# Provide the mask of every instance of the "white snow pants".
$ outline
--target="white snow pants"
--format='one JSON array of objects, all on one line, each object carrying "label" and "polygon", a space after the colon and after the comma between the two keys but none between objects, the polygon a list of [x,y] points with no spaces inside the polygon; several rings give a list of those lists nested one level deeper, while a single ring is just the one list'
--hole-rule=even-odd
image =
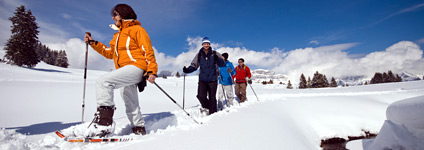
[{"label": "white snow pants", "polygon": [[[218,87],[218,108],[223,109],[224,101],[224,99],[228,100],[227,101],[227,107],[229,107],[233,105],[234,95],[234,94],[233,90],[232,85],[225,85],[219,84]],[[223,92],[226,92],[225,93],[226,98],[225,99],[224,96]],[[224,88],[224,91],[223,90]]]},{"label": "white snow pants", "polygon": [[126,108],[126,113],[128,118],[131,123],[131,126],[144,126],[145,123],[141,113],[138,98],[138,94],[137,85],[142,79],[144,72],[143,70],[135,66],[131,65],[128,65],[123,67],[106,74],[97,79],[96,84],[96,92],[97,106],[115,106],[113,99],[114,95],[114,89],[120,89],[121,96],[124,101]]}]

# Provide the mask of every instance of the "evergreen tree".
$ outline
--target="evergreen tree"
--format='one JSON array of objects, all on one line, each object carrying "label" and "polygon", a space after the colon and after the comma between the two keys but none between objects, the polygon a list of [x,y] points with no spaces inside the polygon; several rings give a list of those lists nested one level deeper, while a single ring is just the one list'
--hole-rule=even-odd
[{"label": "evergreen tree", "polygon": [[396,82],[402,82],[402,78],[397,74],[396,75]]},{"label": "evergreen tree", "polygon": [[178,71],[175,76],[178,78],[180,78],[180,73]]},{"label": "evergreen tree", "polygon": [[300,78],[299,89],[303,89],[307,88],[307,82],[303,73],[302,73]]},{"label": "evergreen tree", "polygon": [[330,87],[337,87],[337,83],[334,77],[332,77]]},{"label": "evergreen tree", "polygon": [[12,34],[10,38],[7,42],[4,49],[6,50],[5,58],[7,59],[9,63],[14,64],[20,66],[26,66],[31,68],[35,66],[38,62],[36,48],[38,42],[38,38],[37,36],[39,32],[37,23],[35,22],[36,18],[32,14],[30,10],[26,11],[25,6],[21,5],[22,6],[16,8],[15,11],[14,16],[9,18],[12,23],[12,28],[11,30]]},{"label": "evergreen tree", "polygon": [[371,78],[370,84],[374,84],[383,83],[383,74],[382,74],[378,72],[377,71],[372,79]]},{"label": "evergreen tree", "polygon": [[57,65],[55,64],[56,62],[56,60],[59,54],[60,53],[54,50],[50,50],[49,49],[48,54],[46,58],[46,60],[43,60],[48,64],[53,65]]},{"label": "evergreen tree", "polygon": [[67,68],[69,66],[67,56],[65,51],[64,50],[60,50],[62,51],[59,51],[57,59],[55,61],[55,66],[64,67],[62,68]]},{"label": "evergreen tree", "polygon": [[49,48],[45,45],[44,45],[41,43],[39,41],[36,47],[37,58],[39,62],[42,61],[44,61],[45,57],[46,57],[49,50]]},{"label": "evergreen tree", "polygon": [[164,73],[162,76],[163,79],[167,79],[167,77]]},{"label": "evergreen tree", "polygon": [[310,76],[308,76],[307,84],[307,88],[312,88],[312,82]]},{"label": "evergreen tree", "polygon": [[385,72],[384,71],[382,76],[383,80],[383,83],[388,83],[389,82],[389,78],[387,73]]},{"label": "evergreen tree", "polygon": [[323,75],[323,81],[324,87],[330,87],[330,83],[329,83],[327,78],[326,75]]},{"label": "evergreen tree", "polygon": [[389,70],[388,73],[388,82],[396,82],[397,80],[397,79],[394,74],[393,74],[391,70]]},{"label": "evergreen tree", "polygon": [[326,75],[320,74],[317,70],[313,77],[312,82],[312,88],[317,88],[328,87],[329,85],[328,81],[325,76]]},{"label": "evergreen tree", "polygon": [[287,89],[293,89],[293,87],[289,79],[288,82]]}]

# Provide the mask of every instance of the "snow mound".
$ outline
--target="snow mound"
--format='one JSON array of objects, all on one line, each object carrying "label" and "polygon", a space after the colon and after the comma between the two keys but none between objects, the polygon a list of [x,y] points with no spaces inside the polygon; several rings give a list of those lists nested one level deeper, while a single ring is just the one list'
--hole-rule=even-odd
[{"label": "snow mound", "polygon": [[363,148],[367,150],[384,149],[401,149],[416,150],[420,150],[424,149],[424,118],[422,117],[424,114],[424,96],[419,96],[417,97],[411,98],[395,102],[388,107],[386,113],[387,119],[384,123],[380,131],[378,136],[374,139],[370,140],[363,140]]}]

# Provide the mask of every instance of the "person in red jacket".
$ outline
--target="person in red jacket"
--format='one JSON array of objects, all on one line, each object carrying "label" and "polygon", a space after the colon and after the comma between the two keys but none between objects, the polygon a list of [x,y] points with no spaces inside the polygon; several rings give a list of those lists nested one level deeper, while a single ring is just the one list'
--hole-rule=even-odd
[{"label": "person in red jacket", "polygon": [[238,60],[238,64],[240,64],[235,68],[236,72],[235,79],[235,89],[237,97],[240,99],[240,103],[246,101],[246,93],[247,83],[252,84],[252,81],[250,80],[251,76],[251,73],[249,67],[248,67],[244,64],[244,60],[245,59],[241,58]]}]

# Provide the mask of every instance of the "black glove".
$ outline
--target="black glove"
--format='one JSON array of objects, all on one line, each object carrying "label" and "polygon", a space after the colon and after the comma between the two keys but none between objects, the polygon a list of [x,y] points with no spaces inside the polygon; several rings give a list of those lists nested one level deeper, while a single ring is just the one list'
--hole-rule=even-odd
[{"label": "black glove", "polygon": [[247,82],[249,83],[247,84],[252,84],[252,80],[249,79]]},{"label": "black glove", "polygon": [[183,67],[183,72],[186,73],[188,73],[188,68],[187,70],[186,66]]}]

